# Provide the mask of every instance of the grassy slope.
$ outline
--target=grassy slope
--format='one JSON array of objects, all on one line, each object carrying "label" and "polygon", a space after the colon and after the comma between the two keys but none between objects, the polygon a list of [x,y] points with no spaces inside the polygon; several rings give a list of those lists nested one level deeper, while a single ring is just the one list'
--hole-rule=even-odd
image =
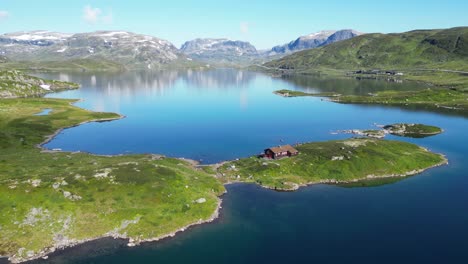
[{"label": "grassy slope", "polygon": [[[59,128],[75,125],[81,122],[96,119],[118,118],[117,114],[89,112],[70,105],[70,100],[41,99],[1,99],[0,104],[0,241],[0,255],[15,255],[19,258],[25,257],[30,249],[36,253],[45,248],[59,244],[65,238],[78,240],[101,236],[117,228],[119,233],[138,239],[145,239],[160,236],[174,231],[184,226],[210,217],[217,207],[217,196],[224,192],[223,186],[213,177],[202,171],[194,170],[192,166],[186,162],[176,159],[165,158],[157,159],[150,155],[117,156],[113,157],[96,156],[83,153],[42,153],[35,146]],[[64,191],[83,197],[75,201],[65,198]],[[49,115],[40,116],[33,115],[45,108],[54,109]],[[120,229],[127,220],[139,219],[138,223]],[[206,198],[206,203],[197,203],[193,201],[200,198]],[[41,180],[39,186],[34,188],[32,180]],[[59,186],[55,189],[53,185],[64,181],[68,184]],[[100,172],[104,176],[108,172],[107,177],[97,178]]]},{"label": "grassy slope", "polygon": [[316,68],[324,68],[348,70],[353,69],[413,69],[417,68],[432,69],[442,69],[468,71],[468,27],[443,30],[426,30],[414,31],[398,34],[367,34],[319,48],[303,51],[265,64],[267,67],[289,69],[296,71],[307,71]]},{"label": "grassy slope", "polygon": [[[47,80],[27,75],[21,72],[15,71],[0,71],[0,98],[11,97],[19,97],[38,96],[43,95],[50,92],[58,91],[68,89],[75,89],[79,88],[79,84],[68,82],[64,82],[52,80]],[[43,84],[50,86],[50,91],[44,89],[39,86]]]},{"label": "grassy slope", "polygon": [[277,160],[268,160],[252,157],[226,163],[217,170],[224,181],[256,182],[266,187],[275,189],[286,190],[294,189],[301,185],[322,182],[351,182],[362,179],[394,175],[414,174],[418,171],[445,162],[445,157],[435,154],[415,145],[403,142],[372,139],[349,139],[351,140],[321,142],[304,144],[297,147],[300,152],[299,156]]}]

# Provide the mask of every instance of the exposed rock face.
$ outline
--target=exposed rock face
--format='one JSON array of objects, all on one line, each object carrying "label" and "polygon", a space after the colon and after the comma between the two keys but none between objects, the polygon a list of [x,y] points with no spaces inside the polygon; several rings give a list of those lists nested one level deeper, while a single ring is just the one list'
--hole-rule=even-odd
[{"label": "exposed rock face", "polygon": [[336,42],[354,37],[362,34],[362,33],[349,29],[335,31],[334,30],[322,31],[308,35],[299,37],[299,38],[287,44],[282,45],[273,47],[269,53],[270,55],[281,54],[286,54],[302,50],[320,47]]},{"label": "exposed rock face", "polygon": [[204,39],[197,39],[185,42],[181,47],[180,51],[192,58],[210,63],[223,63],[227,63],[235,61],[248,60],[258,56],[258,53],[255,47],[248,42],[240,41],[236,41],[225,39],[217,39],[208,38]]}]

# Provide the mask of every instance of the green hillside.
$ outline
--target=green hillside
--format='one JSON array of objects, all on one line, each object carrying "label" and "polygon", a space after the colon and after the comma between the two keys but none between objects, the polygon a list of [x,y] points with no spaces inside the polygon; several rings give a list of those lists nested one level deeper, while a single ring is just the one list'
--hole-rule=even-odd
[{"label": "green hillside", "polygon": [[442,30],[419,30],[396,34],[367,34],[339,42],[320,48],[298,52],[280,59],[264,64],[268,68],[288,70],[295,72],[306,72],[323,68],[343,70],[376,69],[391,69],[404,70],[427,69],[438,69],[464,71],[468,71],[468,27],[460,27]]}]

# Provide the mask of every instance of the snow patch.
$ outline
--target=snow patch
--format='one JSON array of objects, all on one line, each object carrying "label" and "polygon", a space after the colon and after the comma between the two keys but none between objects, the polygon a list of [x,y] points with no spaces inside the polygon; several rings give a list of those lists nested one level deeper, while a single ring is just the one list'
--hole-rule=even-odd
[{"label": "snow patch", "polygon": [[113,32],[108,32],[104,33],[96,34],[97,36],[106,37],[112,37],[116,35],[127,35],[130,33],[123,31],[111,31]]},{"label": "snow patch", "polygon": [[39,86],[45,90],[50,91],[51,89],[50,90],[50,85],[47,85],[43,84]]}]

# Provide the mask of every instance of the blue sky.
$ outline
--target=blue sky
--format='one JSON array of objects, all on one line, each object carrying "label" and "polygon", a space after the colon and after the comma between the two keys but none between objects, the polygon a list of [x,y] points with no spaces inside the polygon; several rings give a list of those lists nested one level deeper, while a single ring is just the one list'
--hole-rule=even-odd
[{"label": "blue sky", "polygon": [[322,30],[350,28],[365,32],[400,32],[414,29],[445,28],[457,26],[468,26],[468,1],[456,0],[437,1],[433,0],[395,0],[391,1],[379,0],[357,0],[353,1],[323,0],[319,1],[311,0],[291,0],[287,1],[261,0],[217,0],[197,0],[189,1],[173,0],[169,1],[149,0],[142,1],[136,0],[115,1],[107,0],[86,1],[78,0],[43,0],[39,1],[23,0],[0,0],[0,33],[40,29],[70,33],[100,30],[125,30],[152,35],[169,40],[179,47],[184,41],[199,37],[223,37],[248,41],[260,49],[270,48],[275,45],[285,43],[300,36]]}]

